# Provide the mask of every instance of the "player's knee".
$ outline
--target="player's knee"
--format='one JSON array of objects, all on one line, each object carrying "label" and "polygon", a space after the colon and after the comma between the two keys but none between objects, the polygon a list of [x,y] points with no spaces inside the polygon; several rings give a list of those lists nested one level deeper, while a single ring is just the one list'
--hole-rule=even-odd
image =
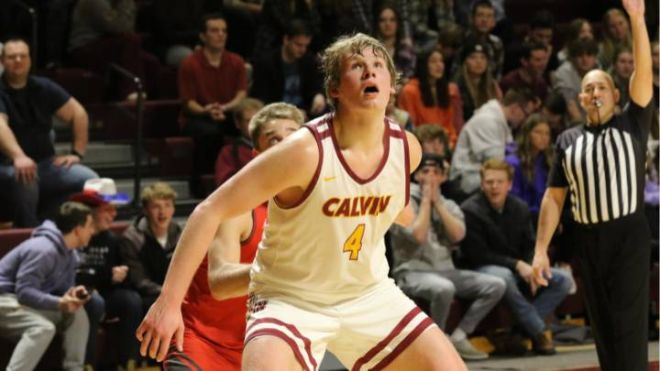
[{"label": "player's knee", "polygon": [[289,345],[283,339],[273,336],[260,336],[250,340],[246,345],[243,352],[242,367],[242,371],[281,371],[298,370],[302,371],[302,367],[296,359],[293,351]]}]

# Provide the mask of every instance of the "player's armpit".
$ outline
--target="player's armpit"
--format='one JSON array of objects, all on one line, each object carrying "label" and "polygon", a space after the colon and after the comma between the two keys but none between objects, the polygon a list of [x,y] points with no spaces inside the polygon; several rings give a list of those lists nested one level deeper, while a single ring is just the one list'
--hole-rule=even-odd
[{"label": "player's armpit", "polygon": [[203,202],[209,206],[221,221],[248,211],[277,195],[279,201],[283,192],[294,191],[302,194],[313,178],[319,161],[319,151],[316,141],[308,130],[299,130],[286,138],[280,143],[261,154],[251,161],[235,175],[221,186]]},{"label": "player's armpit", "polygon": [[421,160],[422,152],[421,145],[415,135],[407,131],[406,132],[407,140],[408,144],[410,173],[412,174],[417,168]]}]

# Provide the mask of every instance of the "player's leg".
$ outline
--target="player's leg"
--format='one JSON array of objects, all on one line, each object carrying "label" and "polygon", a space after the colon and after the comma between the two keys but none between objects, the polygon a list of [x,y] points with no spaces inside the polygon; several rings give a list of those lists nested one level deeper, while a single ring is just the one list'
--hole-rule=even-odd
[{"label": "player's leg", "polygon": [[264,335],[251,339],[246,345],[243,352],[242,370],[247,371],[303,371],[300,360],[299,360],[293,350],[295,346],[293,346],[282,338],[276,336]]},{"label": "player's leg", "polygon": [[388,371],[397,370],[405,371],[406,370],[441,370],[445,371],[462,370],[467,370],[466,366],[451,343],[438,327],[434,326],[430,326],[399,354],[393,360],[388,366],[383,369]]},{"label": "player's leg", "polygon": [[329,342],[328,348],[348,369],[355,370],[383,369],[392,370],[465,370],[462,360],[449,341],[433,321],[424,313],[388,279],[372,290],[349,302],[334,307],[341,319],[341,328],[337,336]]},{"label": "player's leg", "polygon": [[248,319],[245,338],[245,346],[243,354],[243,370],[255,371],[268,370],[316,370],[321,362],[329,338],[333,337],[339,326],[336,319],[324,312],[324,308],[305,303],[299,302],[293,298],[281,299],[263,298],[252,296],[249,301],[248,310]]},{"label": "player's leg", "polygon": [[210,370],[239,371],[241,368],[241,353],[240,349],[236,349],[224,348],[205,339],[205,338],[197,336],[194,332],[187,329],[184,334],[183,352],[178,351],[174,345],[172,344],[163,363],[163,367],[165,371],[189,371]]}]

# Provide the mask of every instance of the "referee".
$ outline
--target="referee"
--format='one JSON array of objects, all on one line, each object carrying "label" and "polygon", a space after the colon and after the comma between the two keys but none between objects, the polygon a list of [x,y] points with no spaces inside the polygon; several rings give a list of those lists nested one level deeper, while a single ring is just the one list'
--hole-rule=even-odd
[{"label": "referee", "polygon": [[577,225],[574,235],[586,297],[587,308],[594,333],[601,370],[634,371],[648,370],[647,349],[647,335],[649,280],[650,234],[643,210],[644,170],[646,147],[652,116],[652,77],[650,45],[644,18],[644,0],[623,0],[623,5],[629,16],[632,29],[635,70],[630,82],[630,103],[620,115],[614,113],[620,95],[609,75],[600,70],[590,71],[582,80],[580,103],[587,113],[586,124],[565,131],[558,138],[556,144],[556,159],[549,176],[549,186],[542,201],[533,267],[537,284],[546,286],[550,271],[547,248],[558,222],[567,193],[571,194],[571,211]]}]

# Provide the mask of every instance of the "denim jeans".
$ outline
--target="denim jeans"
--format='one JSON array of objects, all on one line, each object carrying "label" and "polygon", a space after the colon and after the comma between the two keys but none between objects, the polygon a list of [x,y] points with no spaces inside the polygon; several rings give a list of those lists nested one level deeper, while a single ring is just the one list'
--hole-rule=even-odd
[{"label": "denim jeans", "polygon": [[111,327],[111,331],[117,331],[117,335],[115,338],[120,340],[120,344],[112,344],[117,350],[117,358],[121,365],[125,365],[129,359],[139,360],[139,344],[135,336],[135,332],[143,317],[142,299],[137,291],[131,289],[121,288],[113,288],[101,294],[105,297],[107,315],[110,319],[118,317],[119,322]]},{"label": "denim jeans", "polygon": [[494,275],[504,279],[506,283],[506,289],[504,297],[515,317],[526,333],[532,337],[537,335],[543,331],[545,327],[544,319],[564,300],[570,289],[571,281],[567,273],[562,270],[551,268],[552,276],[548,281],[548,286],[539,289],[534,297],[530,300],[524,293],[530,293],[527,284],[517,273],[504,266],[489,265],[480,267],[476,270],[482,273]]},{"label": "denim jeans", "polygon": [[67,200],[69,196],[82,190],[86,180],[99,177],[96,173],[88,167],[78,164],[67,167],[53,165],[53,158],[48,158],[37,163],[37,180],[27,184],[17,181],[13,164],[0,163],[0,187],[3,191],[2,197],[7,197],[2,204],[10,207],[14,212],[14,222],[16,227],[34,227],[39,224],[38,209],[48,215],[58,208],[61,203]]}]

